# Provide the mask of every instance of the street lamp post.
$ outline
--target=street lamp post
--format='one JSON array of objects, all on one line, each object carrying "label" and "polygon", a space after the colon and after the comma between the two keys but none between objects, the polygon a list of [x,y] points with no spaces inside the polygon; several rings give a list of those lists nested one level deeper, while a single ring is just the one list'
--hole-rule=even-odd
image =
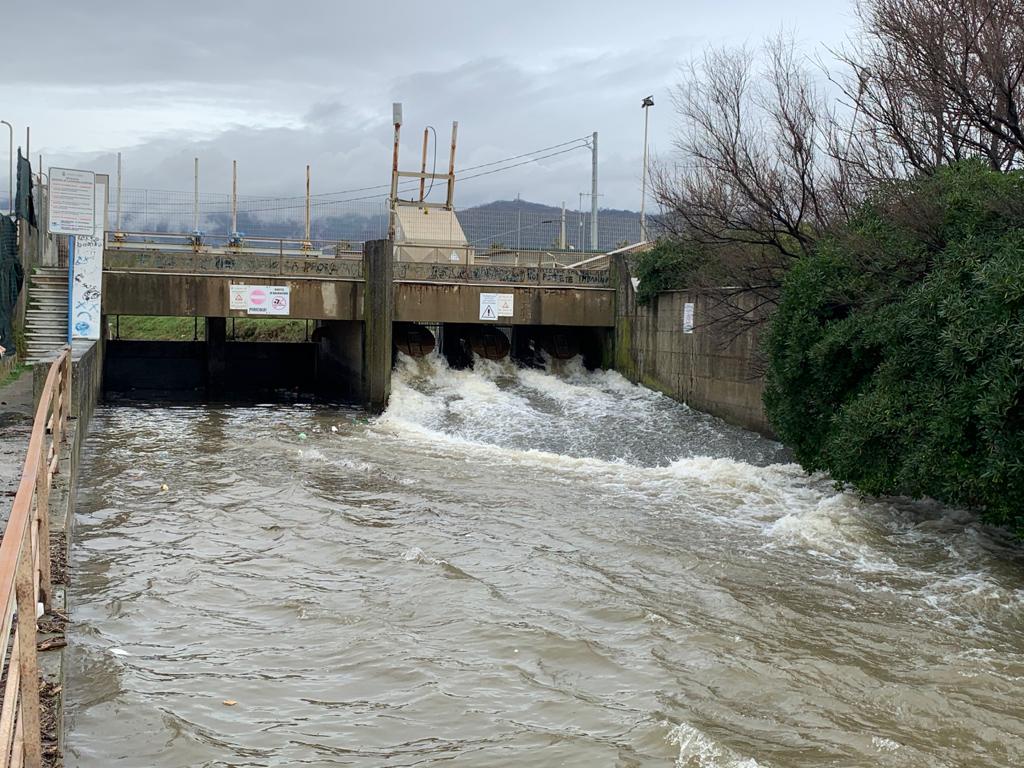
[{"label": "street lamp post", "polygon": [[647,234],[645,213],[646,193],[646,181],[648,161],[648,136],[649,108],[654,105],[653,95],[645,97],[642,101],[642,107],[644,111],[644,140],[643,157],[642,180],[642,193],[640,215],[640,229],[641,241],[647,242]]},{"label": "street lamp post", "polygon": [[0,120],[0,124],[6,125],[9,130],[9,210],[10,214],[14,214],[13,185],[13,127],[11,123],[5,120]]}]

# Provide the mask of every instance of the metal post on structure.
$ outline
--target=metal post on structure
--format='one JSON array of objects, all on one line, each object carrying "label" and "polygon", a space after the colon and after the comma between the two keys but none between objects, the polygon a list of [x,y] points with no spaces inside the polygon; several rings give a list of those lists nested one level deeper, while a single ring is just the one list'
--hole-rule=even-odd
[{"label": "metal post on structure", "polygon": [[566,206],[565,201],[562,201],[561,210],[560,230],[559,235],[559,249],[565,251],[567,246],[566,241]]},{"label": "metal post on structure", "polygon": [[7,125],[9,132],[9,194],[8,198],[9,208],[9,212],[12,216],[14,212],[13,183],[13,167],[14,163],[13,156],[13,125],[9,122],[5,120],[0,120],[0,125]]},{"label": "metal post on structure", "polygon": [[455,177],[455,162],[457,139],[458,122],[453,120],[450,149],[450,158],[448,176],[448,185],[446,207],[449,211],[453,209]]},{"label": "metal post on structure", "polygon": [[37,238],[37,266],[43,266],[43,261],[45,254],[45,243],[48,229],[47,208],[44,192],[44,185],[43,180],[44,176],[42,155],[40,154],[38,160],[38,173],[39,177],[38,194],[38,204],[37,215],[38,219]]},{"label": "metal post on structure", "polygon": [[642,101],[642,107],[644,111],[644,136],[643,157],[642,180],[642,191],[640,217],[640,234],[642,243],[647,241],[647,234],[645,213],[646,193],[646,182],[648,162],[648,138],[649,108],[654,105],[653,95],[645,97]]},{"label": "metal post on structure", "polygon": [[117,152],[117,186],[116,209],[116,231],[119,235],[122,229],[121,225],[122,183],[122,157],[121,152]]},{"label": "metal post on structure", "polygon": [[396,210],[398,194],[399,152],[400,132],[402,121],[402,106],[401,102],[394,102],[393,107],[394,141],[393,152],[393,162],[390,197],[388,239],[394,241],[396,228]]},{"label": "metal post on structure", "polygon": [[591,249],[595,250],[599,250],[598,237],[598,133],[595,131],[592,136],[592,179],[591,202],[591,220],[590,224],[591,234]]},{"label": "metal post on structure", "polygon": [[310,235],[310,192],[311,188],[310,165],[306,165],[306,181],[305,204],[305,236],[303,244],[303,249],[307,249],[311,248]]},{"label": "metal post on structure", "polygon": [[[422,153],[421,174],[425,174],[426,170],[429,128],[424,128]],[[425,198],[425,175],[420,177],[419,201],[423,202]]]},{"label": "metal post on structure", "polygon": [[582,200],[585,193],[581,192],[579,193],[577,230],[577,250],[581,251],[585,251],[585,236],[584,221],[582,205]]},{"label": "metal post on structure", "polygon": [[516,229],[517,235],[516,245],[517,257],[521,247],[521,207],[517,209],[517,225]]},{"label": "metal post on structure", "polygon": [[197,156],[194,160],[194,200],[193,223],[193,234],[198,237],[199,231],[199,159]]},{"label": "metal post on structure", "polygon": [[232,217],[231,226],[232,230],[231,233],[232,243],[238,239],[237,216],[237,160],[232,160],[232,196],[231,207]]}]

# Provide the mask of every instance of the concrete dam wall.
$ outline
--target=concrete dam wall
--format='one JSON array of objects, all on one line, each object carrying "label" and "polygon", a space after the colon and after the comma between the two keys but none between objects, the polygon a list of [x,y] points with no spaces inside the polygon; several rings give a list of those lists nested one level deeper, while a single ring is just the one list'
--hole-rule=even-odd
[{"label": "concrete dam wall", "polygon": [[[661,292],[649,305],[639,305],[625,258],[616,261],[615,280],[617,291],[615,339],[615,368],[626,377],[728,422],[770,436],[772,432],[765,413],[762,398],[764,389],[763,362],[760,352],[760,338],[765,326],[740,327],[721,321],[723,293],[705,289]],[[754,296],[729,296],[732,304],[753,310],[758,302]]]}]

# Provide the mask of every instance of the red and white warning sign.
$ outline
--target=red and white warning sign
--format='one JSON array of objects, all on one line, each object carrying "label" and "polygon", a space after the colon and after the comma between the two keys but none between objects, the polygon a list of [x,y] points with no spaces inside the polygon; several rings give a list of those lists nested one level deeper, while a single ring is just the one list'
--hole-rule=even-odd
[{"label": "red and white warning sign", "polygon": [[290,314],[290,288],[286,286],[255,286],[229,285],[229,309],[236,310],[243,310],[250,315],[287,316]]}]

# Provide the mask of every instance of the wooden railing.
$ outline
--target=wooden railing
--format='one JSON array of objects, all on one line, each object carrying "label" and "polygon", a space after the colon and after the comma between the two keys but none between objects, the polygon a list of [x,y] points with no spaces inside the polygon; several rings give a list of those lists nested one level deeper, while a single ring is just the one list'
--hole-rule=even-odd
[{"label": "wooden railing", "polygon": [[58,472],[61,444],[64,439],[69,416],[71,395],[71,351],[66,348],[50,368],[37,408],[21,479],[0,546],[0,605],[5,606],[0,622],[0,661],[5,679],[0,714],[0,768],[14,767],[39,768],[42,764],[42,746],[40,724],[40,695],[36,640],[39,604],[45,610],[50,607],[51,589],[49,533],[49,499],[53,475]]}]

